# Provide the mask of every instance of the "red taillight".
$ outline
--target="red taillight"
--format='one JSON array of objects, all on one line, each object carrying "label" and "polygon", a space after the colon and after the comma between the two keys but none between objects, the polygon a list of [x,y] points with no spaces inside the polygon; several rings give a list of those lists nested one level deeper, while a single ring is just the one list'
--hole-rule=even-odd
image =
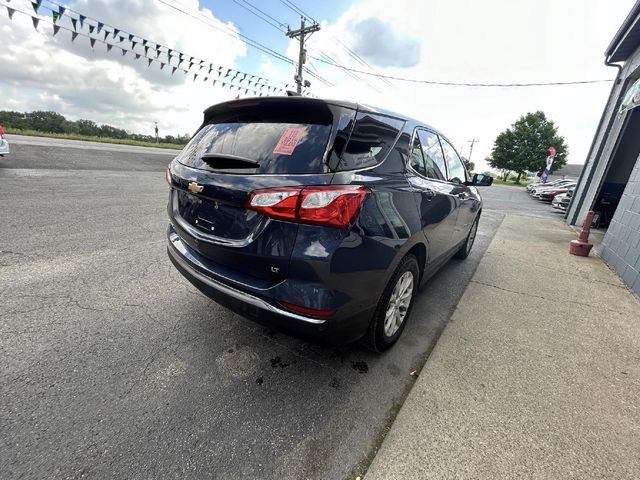
[{"label": "red taillight", "polygon": [[331,226],[339,228],[346,228],[350,226],[358,215],[368,190],[360,186],[322,186],[298,189],[292,188],[279,188],[253,191],[247,200],[246,208],[257,211],[273,218],[297,222]]},{"label": "red taillight", "polygon": [[294,312],[306,315],[318,317],[327,317],[333,315],[337,310],[319,310],[313,309],[306,307],[288,303],[280,302],[282,306]]}]

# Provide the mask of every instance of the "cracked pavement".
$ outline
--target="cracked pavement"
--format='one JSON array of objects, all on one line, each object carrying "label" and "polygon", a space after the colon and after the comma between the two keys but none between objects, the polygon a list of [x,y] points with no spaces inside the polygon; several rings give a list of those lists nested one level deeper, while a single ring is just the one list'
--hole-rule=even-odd
[{"label": "cracked pavement", "polygon": [[26,478],[351,478],[362,472],[414,380],[410,373],[421,367],[464,291],[505,212],[516,209],[534,216],[554,216],[549,206],[528,199],[523,189],[500,187],[482,189],[485,207],[473,253],[466,262],[452,261],[424,287],[400,343],[388,353],[377,356],[356,345],[338,349],[313,344],[266,329],[227,311],[197,292],[172,266],[165,254],[166,195],[164,168],[172,156],[112,150],[104,144],[94,149],[68,148],[63,144],[32,145],[14,144],[11,156],[0,159],[0,221],[0,365],[0,469],[3,479]]}]

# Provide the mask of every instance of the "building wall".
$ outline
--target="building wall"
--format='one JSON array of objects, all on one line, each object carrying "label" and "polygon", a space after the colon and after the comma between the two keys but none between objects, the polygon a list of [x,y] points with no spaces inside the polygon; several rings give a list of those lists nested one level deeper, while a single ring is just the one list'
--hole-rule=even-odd
[{"label": "building wall", "polygon": [[617,209],[604,238],[601,256],[606,263],[610,266],[622,277],[625,282],[636,294],[640,295],[640,155],[636,162]]},{"label": "building wall", "polygon": [[585,167],[579,180],[574,197],[568,210],[566,218],[569,224],[582,225],[586,215],[591,208],[608,167],[624,124],[625,116],[618,114],[618,108],[626,90],[640,74],[640,47],[634,53],[625,63],[622,69],[619,83],[613,86],[609,103],[605,106],[604,117],[601,127],[595,134],[595,141],[591,152],[585,163]]}]

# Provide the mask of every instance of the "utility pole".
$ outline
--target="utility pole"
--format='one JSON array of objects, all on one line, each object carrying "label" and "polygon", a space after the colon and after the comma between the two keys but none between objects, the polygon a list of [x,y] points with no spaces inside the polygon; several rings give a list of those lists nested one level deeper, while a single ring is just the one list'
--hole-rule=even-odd
[{"label": "utility pole", "polygon": [[469,163],[471,161],[471,157],[474,145],[478,140],[474,138],[471,140],[467,142],[471,144],[470,146],[470,150],[468,159]]},{"label": "utility pole", "polygon": [[297,87],[297,93],[302,93],[302,87],[309,87],[311,83],[307,80],[303,82],[303,66],[306,61],[306,50],[304,46],[305,41],[311,36],[311,34],[320,30],[320,25],[316,23],[309,26],[305,27],[305,18],[301,16],[301,22],[300,29],[294,30],[287,29],[286,35],[291,38],[299,38],[299,59],[297,69],[297,73],[294,77]]},{"label": "utility pole", "polygon": [[155,137],[156,143],[159,143],[158,127],[158,123],[156,120],[155,125]]}]

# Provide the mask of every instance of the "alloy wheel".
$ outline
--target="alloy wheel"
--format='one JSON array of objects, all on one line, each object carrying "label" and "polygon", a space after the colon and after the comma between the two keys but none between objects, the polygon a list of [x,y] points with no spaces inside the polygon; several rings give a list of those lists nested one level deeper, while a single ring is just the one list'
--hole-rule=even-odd
[{"label": "alloy wheel", "polygon": [[387,337],[392,337],[398,330],[404,321],[412,299],[414,283],[414,274],[410,271],[405,271],[399,278],[395,286],[389,301],[385,316],[384,325],[384,332]]}]

